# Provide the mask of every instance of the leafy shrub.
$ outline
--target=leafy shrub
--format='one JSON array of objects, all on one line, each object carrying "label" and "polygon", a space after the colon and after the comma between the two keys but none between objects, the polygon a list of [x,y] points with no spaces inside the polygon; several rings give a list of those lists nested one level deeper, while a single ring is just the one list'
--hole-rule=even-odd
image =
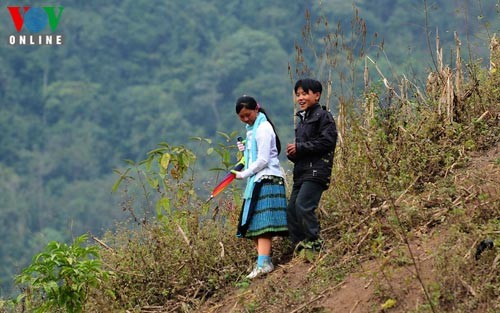
[{"label": "leafy shrub", "polygon": [[87,235],[82,235],[74,240],[73,244],[69,245],[53,241],[48,244],[44,251],[34,256],[33,263],[23,270],[21,274],[17,276],[15,283],[25,285],[26,289],[17,299],[24,301],[29,312],[66,312],[75,313],[82,312],[87,299],[89,288],[95,287],[105,281],[111,273],[101,269],[97,246],[82,246],[87,239]]},{"label": "leafy shrub", "polygon": [[[143,307],[160,304],[165,307],[177,308],[181,305],[187,310],[195,308],[205,299],[213,295],[219,290],[236,283],[249,265],[254,248],[250,241],[238,239],[235,235],[241,201],[237,193],[231,200],[220,196],[208,203],[200,198],[194,190],[193,177],[196,157],[191,151],[183,147],[161,143],[158,148],[148,152],[148,158],[136,164],[129,162],[130,168],[120,173],[120,178],[114,189],[121,188],[129,198],[123,204],[123,209],[131,213],[135,225],[119,225],[116,231],[107,233],[104,240],[109,247],[101,252],[103,261],[113,269],[114,274],[112,278],[93,292],[92,310],[98,312],[116,309]],[[208,153],[216,151],[221,158],[222,165],[221,170],[231,165],[228,147],[219,145],[216,149],[208,149]],[[132,195],[131,190],[142,190],[144,194]],[[112,298],[102,290],[115,290]],[[138,212],[154,213],[155,216],[148,215],[140,217]],[[131,195],[140,199],[130,199]]]}]

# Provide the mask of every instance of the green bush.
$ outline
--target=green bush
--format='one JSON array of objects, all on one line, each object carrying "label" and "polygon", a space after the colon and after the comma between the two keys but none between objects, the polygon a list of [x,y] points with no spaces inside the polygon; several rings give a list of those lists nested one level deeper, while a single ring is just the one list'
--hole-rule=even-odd
[{"label": "green bush", "polygon": [[84,247],[83,243],[87,240],[87,235],[82,235],[74,240],[73,244],[69,245],[53,241],[48,244],[44,251],[34,256],[32,264],[23,270],[21,274],[16,277],[16,283],[25,286],[24,292],[18,297],[16,301],[23,301],[26,308],[31,312],[63,312],[76,313],[83,312],[89,288],[94,287],[109,277],[111,273],[102,269],[97,247],[93,246]]}]

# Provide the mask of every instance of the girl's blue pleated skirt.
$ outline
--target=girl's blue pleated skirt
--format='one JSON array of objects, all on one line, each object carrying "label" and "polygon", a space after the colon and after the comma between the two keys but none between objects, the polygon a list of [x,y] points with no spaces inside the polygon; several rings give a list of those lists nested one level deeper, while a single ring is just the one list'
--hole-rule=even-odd
[{"label": "girl's blue pleated skirt", "polygon": [[242,227],[240,217],[240,223],[238,229],[238,237],[255,238],[263,235],[270,236],[288,236],[286,209],[287,205],[286,199],[285,186],[282,178],[271,176],[273,177],[264,178],[257,182],[260,186],[254,189],[250,205],[250,214],[247,223]]}]

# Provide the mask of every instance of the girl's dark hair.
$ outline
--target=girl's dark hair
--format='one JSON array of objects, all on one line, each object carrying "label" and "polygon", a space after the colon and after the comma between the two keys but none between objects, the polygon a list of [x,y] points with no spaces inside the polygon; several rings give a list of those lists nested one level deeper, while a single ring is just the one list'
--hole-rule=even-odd
[{"label": "girl's dark hair", "polygon": [[250,110],[254,110],[258,108],[258,112],[260,112],[266,115],[267,120],[271,125],[275,134],[276,138],[276,145],[278,153],[279,155],[281,151],[281,143],[275,127],[268,115],[263,108],[259,106],[257,102],[253,97],[244,95],[236,100],[236,113],[239,114],[242,109],[245,108]]}]

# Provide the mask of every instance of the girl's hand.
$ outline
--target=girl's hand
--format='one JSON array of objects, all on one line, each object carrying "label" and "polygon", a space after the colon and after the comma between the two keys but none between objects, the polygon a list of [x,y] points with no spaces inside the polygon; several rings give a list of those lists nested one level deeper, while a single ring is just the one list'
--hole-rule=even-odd
[{"label": "girl's hand", "polygon": [[296,147],[295,143],[291,144],[287,144],[286,151],[287,151],[287,155],[288,155],[292,156],[296,154]]},{"label": "girl's hand", "polygon": [[237,147],[240,152],[243,152],[245,150],[245,146],[243,142],[242,141],[238,141],[237,143]]},{"label": "girl's hand", "polygon": [[234,174],[235,174],[235,178],[238,179],[242,179],[242,177],[241,172],[234,170],[229,171]]}]

